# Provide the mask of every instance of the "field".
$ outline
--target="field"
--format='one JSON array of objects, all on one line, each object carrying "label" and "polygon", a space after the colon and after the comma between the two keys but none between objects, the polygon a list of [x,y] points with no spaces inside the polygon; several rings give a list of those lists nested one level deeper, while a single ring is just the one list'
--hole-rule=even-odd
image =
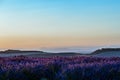
[{"label": "field", "polygon": [[57,57],[59,56],[51,57],[42,57],[38,58],[32,57],[19,56],[17,57],[8,57],[0,58],[0,80],[120,80],[120,58],[118,57],[105,58],[95,57],[76,56],[72,57]]}]

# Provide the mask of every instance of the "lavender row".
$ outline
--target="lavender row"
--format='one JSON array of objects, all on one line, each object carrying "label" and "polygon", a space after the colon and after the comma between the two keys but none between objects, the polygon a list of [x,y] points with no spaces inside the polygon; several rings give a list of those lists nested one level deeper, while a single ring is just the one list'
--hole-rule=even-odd
[{"label": "lavender row", "polygon": [[91,57],[80,56],[68,57],[58,57],[58,56],[46,58],[45,57],[37,58],[32,57],[18,56],[19,57],[14,57],[2,58],[1,56],[0,61],[0,80],[120,80],[120,58],[118,57],[107,58]]}]

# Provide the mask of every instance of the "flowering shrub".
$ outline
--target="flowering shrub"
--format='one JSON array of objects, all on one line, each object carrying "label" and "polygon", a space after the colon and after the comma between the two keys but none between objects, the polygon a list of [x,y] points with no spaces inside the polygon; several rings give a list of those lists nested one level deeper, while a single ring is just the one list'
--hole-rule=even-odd
[{"label": "flowering shrub", "polygon": [[1,56],[0,61],[0,80],[120,80],[120,59],[119,57],[107,58],[89,57],[82,56],[66,57],[57,57],[59,56],[44,58],[46,57],[36,58],[32,57],[18,56],[19,57],[14,57],[2,58]]}]

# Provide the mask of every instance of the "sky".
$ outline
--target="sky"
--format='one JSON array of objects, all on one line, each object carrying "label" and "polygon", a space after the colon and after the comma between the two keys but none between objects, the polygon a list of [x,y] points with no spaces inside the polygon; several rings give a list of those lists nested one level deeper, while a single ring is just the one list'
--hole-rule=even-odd
[{"label": "sky", "polygon": [[36,48],[43,48],[64,47],[69,47],[84,46],[82,47],[89,46],[103,46],[116,45],[120,45],[120,0],[0,0],[0,49],[17,48],[25,48],[29,49]]}]

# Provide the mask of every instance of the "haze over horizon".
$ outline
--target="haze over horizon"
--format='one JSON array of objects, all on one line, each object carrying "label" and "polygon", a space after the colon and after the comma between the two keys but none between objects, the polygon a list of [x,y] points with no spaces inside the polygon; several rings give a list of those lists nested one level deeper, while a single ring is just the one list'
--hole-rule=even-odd
[{"label": "haze over horizon", "polygon": [[67,47],[74,47],[78,46],[82,47],[105,46],[117,45],[118,47],[120,44],[120,0],[0,0],[0,49],[9,49],[13,48],[18,49],[16,48],[23,49],[27,49],[46,48]]}]

